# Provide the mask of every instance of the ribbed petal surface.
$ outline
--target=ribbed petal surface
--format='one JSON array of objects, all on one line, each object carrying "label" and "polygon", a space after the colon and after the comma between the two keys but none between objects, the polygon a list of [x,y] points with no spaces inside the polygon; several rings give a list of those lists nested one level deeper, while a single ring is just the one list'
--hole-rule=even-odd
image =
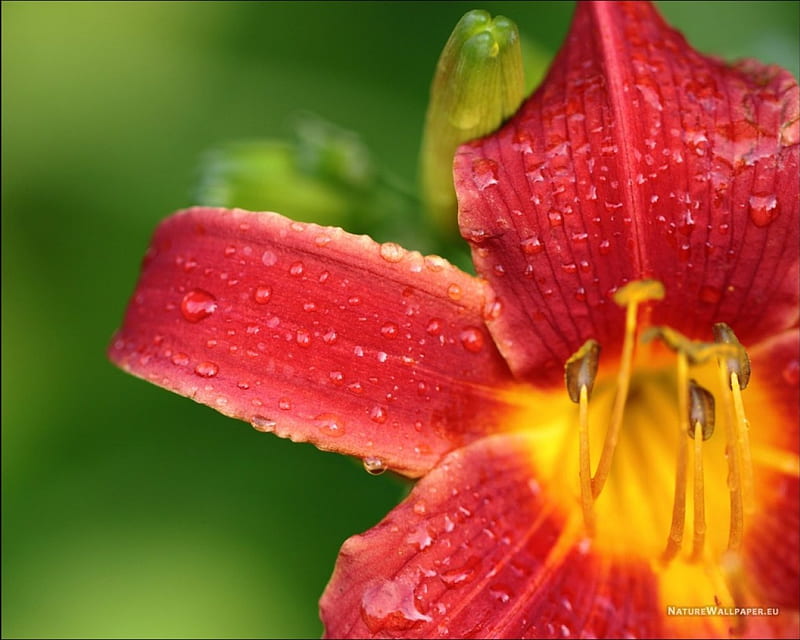
[{"label": "ribbed petal surface", "polygon": [[131,373],[253,424],[255,428],[365,459],[376,472],[385,466],[408,475],[421,475],[445,453],[502,426],[506,408],[500,391],[510,384],[510,375],[484,325],[484,284],[437,257],[408,252],[393,244],[380,245],[365,236],[354,236],[337,229],[295,223],[276,214],[197,208],[176,214],[160,224],[144,262],[141,275],[123,323],[110,348],[110,359]]},{"label": "ribbed petal surface", "polygon": [[653,637],[661,635],[663,618],[657,595],[657,582],[649,564],[635,559],[613,560],[593,551],[590,541],[583,538],[581,516],[571,517],[542,490],[531,467],[530,441],[523,435],[491,436],[453,453],[421,481],[407,499],[372,530],[348,540],[343,547],[333,576],[320,602],[327,637],[440,637],[554,638],[559,637]]},{"label": "ribbed petal surface", "polygon": [[650,3],[582,2],[578,4],[571,31],[544,84],[505,127],[493,135],[462,147],[456,157],[455,172],[462,234],[471,243],[477,269],[493,286],[505,311],[489,325],[514,373],[532,380],[558,380],[564,360],[591,336],[610,348],[620,340],[622,314],[609,295],[627,281],[648,277],[663,281],[668,296],[653,309],[653,317],[691,336],[708,338],[712,321],[727,321],[746,345],[795,324],[798,316],[798,86],[788,72],[749,61],[732,66],[696,53],[679,33],[667,27]]}]

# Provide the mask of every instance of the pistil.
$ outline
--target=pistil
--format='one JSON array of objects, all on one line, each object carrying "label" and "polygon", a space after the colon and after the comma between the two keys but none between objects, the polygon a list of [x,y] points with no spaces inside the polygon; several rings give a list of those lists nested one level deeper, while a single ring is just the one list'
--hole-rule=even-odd
[{"label": "pistil", "polygon": [[688,368],[688,357],[684,350],[678,350],[678,375],[679,432],[672,519],[666,547],[662,557],[663,562],[669,562],[680,551],[684,533],[686,502],[687,468],[687,446],[686,437],[689,433]]},{"label": "pistil", "polygon": [[629,389],[636,336],[638,305],[645,301],[663,299],[665,291],[662,282],[654,280],[637,280],[629,283],[618,290],[613,297],[615,303],[626,308],[625,334],[617,381],[617,389],[610,423],[596,472],[591,482],[592,496],[596,499],[600,494],[608,478],[614,453],[618,442]]}]

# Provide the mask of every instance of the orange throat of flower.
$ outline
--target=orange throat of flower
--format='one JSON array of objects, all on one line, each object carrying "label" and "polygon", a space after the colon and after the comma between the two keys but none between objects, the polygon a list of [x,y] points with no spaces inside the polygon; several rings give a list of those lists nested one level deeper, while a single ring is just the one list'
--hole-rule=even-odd
[{"label": "orange throat of flower", "polygon": [[[557,399],[551,393],[535,399],[517,424],[538,425],[531,435],[534,467],[560,504],[575,505],[570,526],[594,548],[613,557],[634,557],[650,562],[660,579],[665,604],[740,606],[743,581],[740,556],[746,520],[754,509],[754,494],[749,427],[742,394],[750,379],[749,358],[727,324],[714,325],[715,342],[694,342],[670,328],[653,327],[643,332],[637,349],[637,307],[644,301],[663,298],[664,288],[658,281],[646,280],[629,283],[615,294],[615,302],[626,309],[626,324],[622,352],[611,374],[599,368],[600,345],[591,339],[565,363],[565,379],[568,393]],[[756,383],[747,393],[764,393]]]}]

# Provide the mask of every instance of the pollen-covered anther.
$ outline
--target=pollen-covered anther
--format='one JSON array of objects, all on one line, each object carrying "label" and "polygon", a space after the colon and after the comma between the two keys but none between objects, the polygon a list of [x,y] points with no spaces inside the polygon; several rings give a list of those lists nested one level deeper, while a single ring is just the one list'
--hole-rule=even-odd
[{"label": "pollen-covered anther", "polygon": [[612,296],[615,304],[626,308],[625,333],[617,380],[617,387],[610,424],[595,474],[592,479],[592,494],[595,499],[599,496],[609,475],[614,452],[618,442],[620,430],[622,426],[624,410],[629,391],[637,329],[638,305],[644,302],[663,299],[665,292],[664,285],[658,280],[644,279],[630,282],[619,289]]},{"label": "pollen-covered anther", "polygon": [[581,494],[581,503],[585,525],[588,533],[593,536],[595,529],[595,523],[592,494],[589,438],[588,405],[589,399],[597,374],[601,347],[597,341],[590,339],[568,359],[565,365],[565,383],[571,400],[579,404],[579,475]]}]

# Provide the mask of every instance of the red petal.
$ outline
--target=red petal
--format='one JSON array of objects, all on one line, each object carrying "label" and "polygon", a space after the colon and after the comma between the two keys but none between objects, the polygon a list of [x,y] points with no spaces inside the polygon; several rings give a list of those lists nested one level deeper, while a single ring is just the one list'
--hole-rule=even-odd
[{"label": "red petal", "polygon": [[787,72],[750,61],[731,67],[693,51],[680,34],[666,26],[650,3],[579,3],[571,31],[543,86],[499,133],[460,148],[455,166],[462,235],[470,241],[478,271],[487,278],[504,303],[505,313],[489,325],[513,371],[529,378],[560,377],[564,360],[590,336],[609,346],[620,339],[622,315],[608,295],[627,281],[647,277],[662,280],[668,293],[653,316],[693,337],[709,337],[712,321],[728,321],[745,345],[792,325],[798,318],[798,85]]},{"label": "red petal", "polygon": [[797,469],[793,475],[767,469],[756,464],[755,471],[758,491],[757,500],[759,511],[749,522],[744,540],[744,564],[751,588],[757,595],[761,606],[779,607],[787,611],[791,609],[797,611],[800,607],[800,593],[797,588],[800,583],[800,491]]},{"label": "red petal", "polygon": [[[796,329],[791,329],[757,345],[750,352],[752,373],[751,379],[766,382],[765,393],[751,394],[746,390],[743,395],[747,413],[751,421],[754,441],[760,446],[768,446],[778,451],[789,452],[797,456],[800,440],[800,335]],[[770,424],[760,425],[766,419]]]},{"label": "red petal", "polygon": [[635,561],[613,563],[592,551],[588,540],[581,540],[582,523],[567,519],[562,507],[549,502],[535,481],[530,459],[530,442],[523,435],[500,435],[484,439],[451,454],[417,485],[409,497],[372,530],[345,542],[333,576],[320,602],[327,637],[651,637],[659,635],[663,612],[658,601],[656,579],[647,563]]},{"label": "red petal", "polygon": [[295,223],[276,214],[195,208],[170,217],[157,229],[122,328],[110,347],[110,358],[127,371],[235,417],[251,421],[256,428],[328,449],[367,458],[377,469],[384,465],[410,475],[422,474],[446,452],[499,427],[504,406],[498,396],[498,388],[508,384],[510,374],[483,325],[484,284],[436,257],[426,257],[335,229]]}]

